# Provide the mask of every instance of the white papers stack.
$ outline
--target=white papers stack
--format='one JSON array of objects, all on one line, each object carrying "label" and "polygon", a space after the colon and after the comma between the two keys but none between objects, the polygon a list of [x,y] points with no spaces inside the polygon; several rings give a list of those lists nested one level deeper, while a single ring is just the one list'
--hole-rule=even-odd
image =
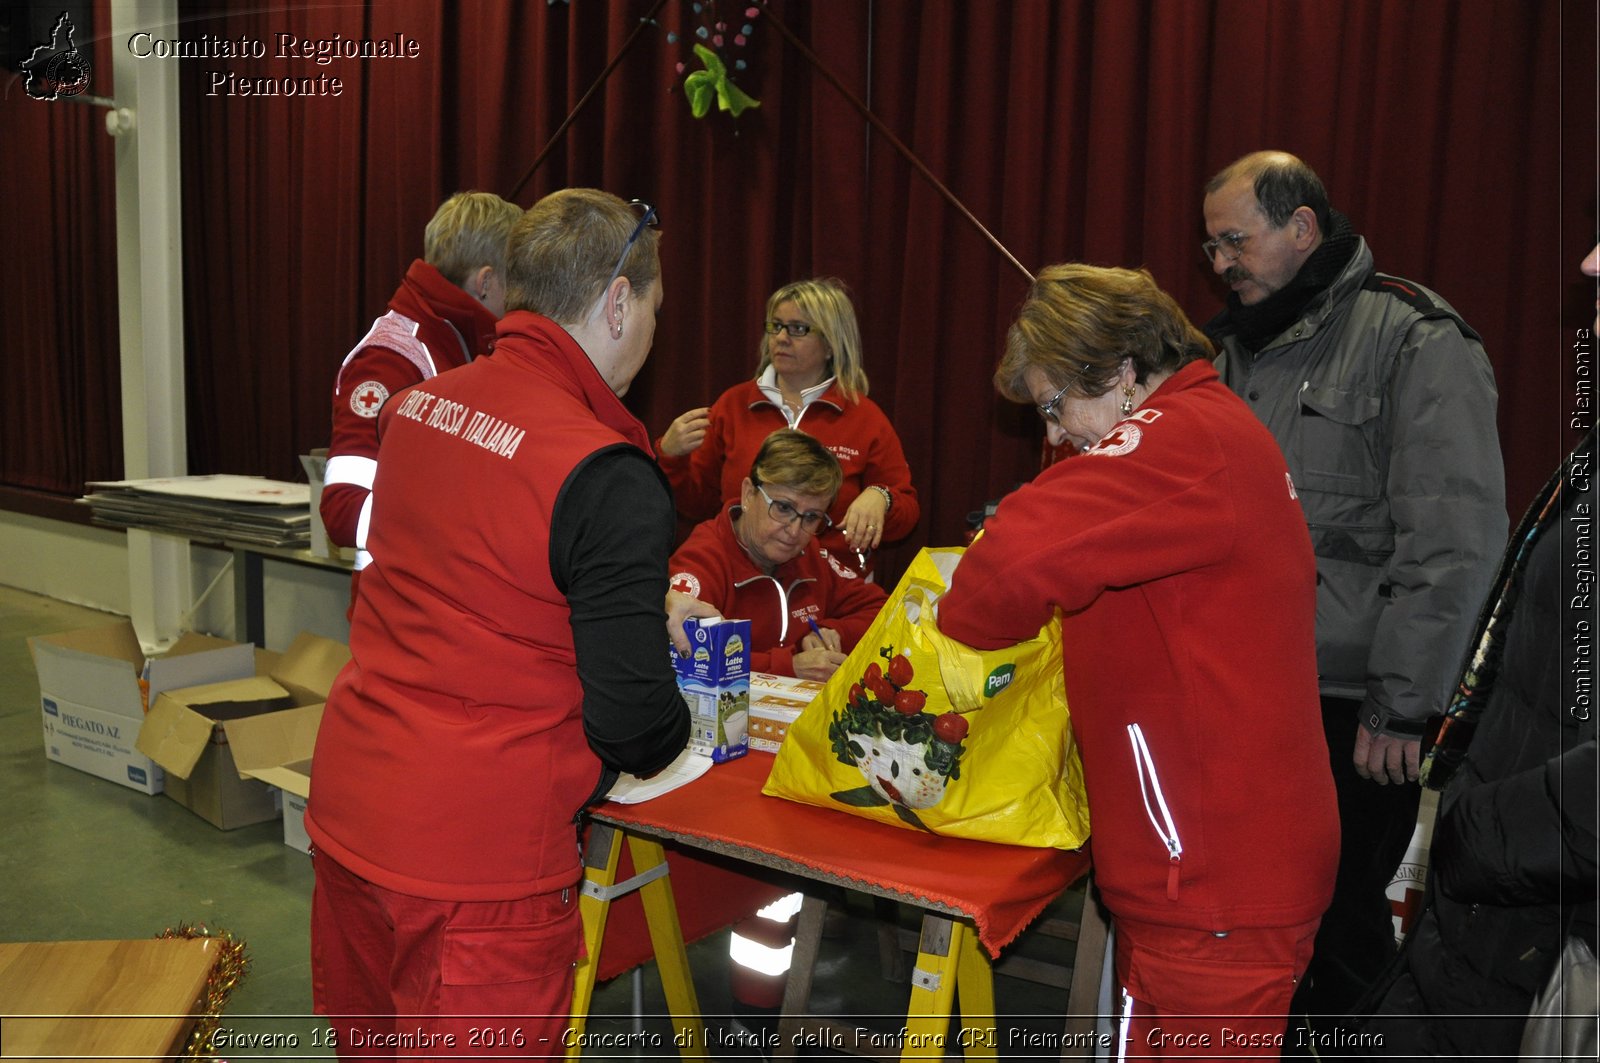
[{"label": "white papers stack", "polygon": [[168,532],[203,541],[235,542],[285,548],[306,548],[310,537],[309,485],[229,474],[89,482],[89,493],[78,501],[90,505],[96,523]]},{"label": "white papers stack", "polygon": [[674,790],[700,777],[712,766],[711,758],[705,754],[696,752],[691,748],[686,748],[672,763],[648,779],[642,779],[629,773],[622,773],[607,796],[609,800],[624,804],[640,803]]}]

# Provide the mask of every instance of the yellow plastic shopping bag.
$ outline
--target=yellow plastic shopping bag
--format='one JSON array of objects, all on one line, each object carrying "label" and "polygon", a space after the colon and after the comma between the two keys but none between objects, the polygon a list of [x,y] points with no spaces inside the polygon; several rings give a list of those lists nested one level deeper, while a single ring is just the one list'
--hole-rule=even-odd
[{"label": "yellow plastic shopping bag", "polygon": [[763,793],[947,836],[1040,847],[1077,848],[1089,837],[1089,820],[1079,756],[1072,736],[1063,686],[1059,621],[1051,620],[1034,639],[999,650],[979,651],[947,637],[936,626],[933,604],[944,591],[962,550],[921,550],[855,650],[788,730]]}]

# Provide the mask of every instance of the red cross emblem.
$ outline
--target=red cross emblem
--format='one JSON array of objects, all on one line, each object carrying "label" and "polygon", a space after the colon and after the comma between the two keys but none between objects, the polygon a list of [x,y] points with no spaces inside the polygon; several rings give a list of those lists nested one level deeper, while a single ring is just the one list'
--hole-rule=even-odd
[{"label": "red cross emblem", "polygon": [[390,394],[387,388],[379,382],[370,380],[357,385],[351,394],[350,407],[355,414],[364,418],[374,418],[378,416],[382,406]]},{"label": "red cross emblem", "polygon": [[699,580],[692,574],[685,571],[672,575],[669,585],[670,589],[696,598],[700,596],[701,586]]},{"label": "red cross emblem", "polygon": [[1406,885],[1401,899],[1390,898],[1389,902],[1394,916],[1400,923],[1400,932],[1402,936],[1409,934],[1416,917],[1421,914],[1424,890],[1410,885]]},{"label": "red cross emblem", "polygon": [[1142,437],[1142,431],[1137,423],[1123,422],[1115,427],[1084,453],[1089,454],[1111,456],[1117,456],[1129,453],[1138,447]]}]

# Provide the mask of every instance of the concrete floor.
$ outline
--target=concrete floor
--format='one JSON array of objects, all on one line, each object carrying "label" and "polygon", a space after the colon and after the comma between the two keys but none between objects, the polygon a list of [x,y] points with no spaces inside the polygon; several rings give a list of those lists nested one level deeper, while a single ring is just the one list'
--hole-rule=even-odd
[{"label": "concrete floor", "polygon": [[[278,821],[222,832],[163,796],[146,796],[47,760],[43,752],[38,685],[26,641],[31,636],[115,622],[118,617],[0,586],[0,809],[0,879],[6,903],[0,905],[0,941],[143,938],[187,922],[229,932],[247,945],[252,967],[229,1002],[223,1024],[236,1031],[292,1034],[299,1046],[272,1051],[282,1059],[326,1056],[321,1021],[311,1015],[308,914],[313,875],[309,857],[284,846]],[[819,961],[811,1009],[819,1014],[842,1015],[869,1028],[894,1030],[903,1022],[908,986],[882,977],[873,907],[867,897],[848,895]],[[634,1029],[635,985],[643,1000],[643,1029],[669,1031],[653,964],[636,976],[624,975],[597,989],[590,1030],[624,1032]],[[996,974],[997,1008],[1013,1027],[1052,1035],[1061,1030],[1067,989],[1005,975]],[[697,992],[709,1024],[724,1024],[728,1008],[726,930],[689,949]],[[1031,959],[1070,962],[1071,944],[1030,931],[1007,953],[1025,968]],[[591,1050],[585,1058],[676,1058],[659,1054]],[[1052,911],[1073,917],[1082,895],[1067,894]],[[915,913],[901,906],[901,926],[915,927]]]}]

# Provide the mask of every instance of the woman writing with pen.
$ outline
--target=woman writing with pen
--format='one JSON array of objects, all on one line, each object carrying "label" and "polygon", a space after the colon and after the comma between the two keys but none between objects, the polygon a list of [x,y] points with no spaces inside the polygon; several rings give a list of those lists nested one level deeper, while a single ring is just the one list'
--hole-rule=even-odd
[{"label": "woman writing with pen", "polygon": [[901,443],[885,412],[869,397],[860,333],[852,301],[843,283],[831,277],[790,282],[768,298],[755,378],[730,387],[711,406],[692,409],[677,417],[656,442],[660,466],[672,485],[681,520],[702,521],[739,502],[741,480],[757,448],[769,432],[784,427],[801,430],[821,441],[841,463],[841,484],[826,508],[829,520],[814,533],[825,555],[869,580],[874,579],[875,552],[882,543],[904,539],[917,524],[921,510]]},{"label": "woman writing with pen", "polygon": [[885,592],[822,552],[814,540],[829,524],[828,510],[840,488],[843,473],[833,454],[814,438],[798,430],[782,429],[766,437],[740,487],[740,503],[698,526],[672,557],[669,567],[671,589],[709,603],[725,617],[751,620],[751,670],[820,681],[830,677],[872,622],[886,599]]}]

